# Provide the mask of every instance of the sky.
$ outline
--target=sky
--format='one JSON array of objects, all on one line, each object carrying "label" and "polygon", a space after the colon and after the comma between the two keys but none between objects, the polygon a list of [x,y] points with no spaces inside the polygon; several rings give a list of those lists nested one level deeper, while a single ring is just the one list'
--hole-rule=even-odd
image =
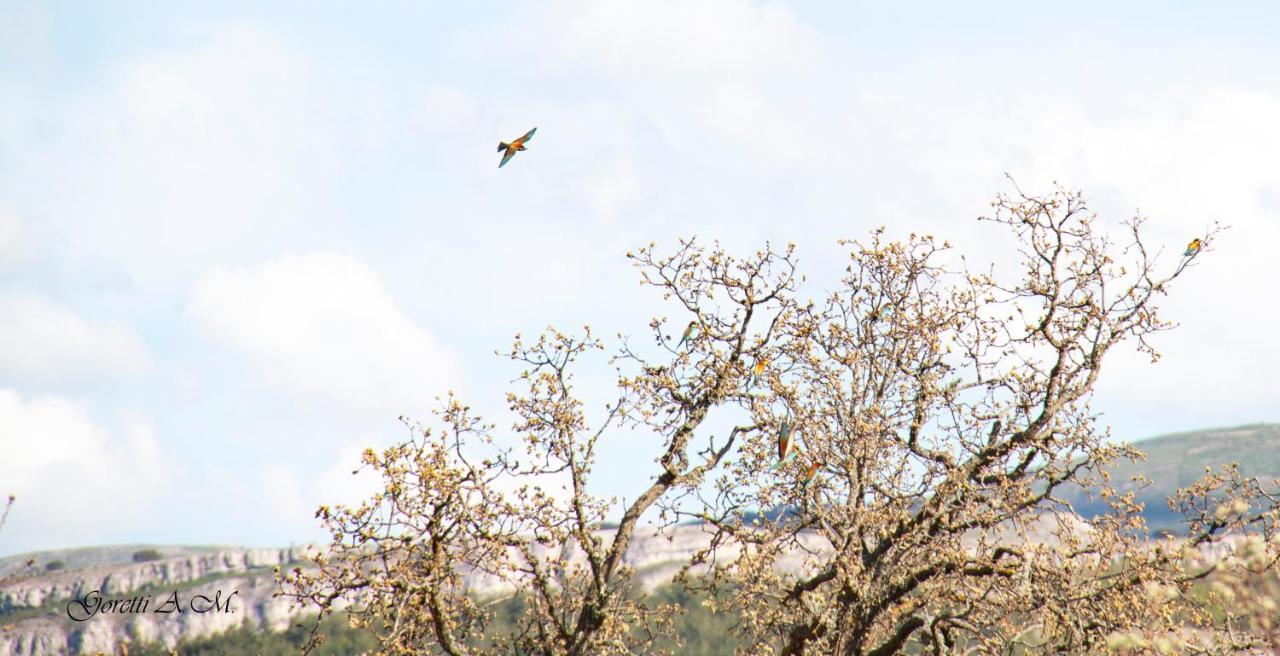
[{"label": "sky", "polygon": [[[551,324],[643,337],[650,316],[685,317],[639,282],[624,253],[653,240],[666,248],[691,235],[746,254],[766,243],[794,242],[814,294],[837,282],[847,254],[836,239],[863,238],[880,225],[899,239],[914,231],[947,239],[972,262],[1002,260],[990,226],[976,221],[1000,191],[1049,192],[1054,182],[1084,191],[1107,230],[1139,212],[1170,267],[1186,242],[1217,219],[1230,226],[1161,306],[1180,327],[1153,340],[1165,356],[1156,364],[1127,348],[1112,354],[1093,403],[1117,439],[1135,440],[1167,432],[1280,420],[1276,246],[1280,241],[1280,72],[1279,9],[1274,3],[917,3],[714,0],[486,2],[0,2],[0,491],[19,497],[0,539],[0,553],[112,543],[289,545],[322,539],[315,506],[360,498],[372,481],[351,476],[361,450],[407,437],[398,416],[427,419],[437,397],[451,389],[487,416],[504,417],[503,394],[519,370],[494,352]],[[602,455],[593,492],[621,496],[648,481],[653,439],[624,433]],[[498,171],[495,145],[537,126],[530,148]],[[600,366],[581,379],[591,402],[603,404],[611,380]]]}]

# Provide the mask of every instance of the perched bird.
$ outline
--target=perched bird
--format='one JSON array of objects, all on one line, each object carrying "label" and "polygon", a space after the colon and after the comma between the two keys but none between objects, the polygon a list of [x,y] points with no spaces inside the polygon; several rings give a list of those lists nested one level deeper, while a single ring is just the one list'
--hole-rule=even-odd
[{"label": "perched bird", "polygon": [[792,427],[788,420],[783,420],[780,426],[779,433],[777,439],[778,455],[779,461],[774,465],[773,469],[781,468],[785,463],[795,456],[797,449],[796,441],[792,437]]},{"label": "perched bird", "polygon": [[752,385],[758,382],[765,369],[769,363],[769,359],[765,357],[760,357],[756,362],[753,368],[753,372]]},{"label": "perched bird", "polygon": [[802,480],[802,484],[806,486],[810,484],[813,481],[820,466],[819,462],[815,459],[810,465],[806,471],[804,478]]},{"label": "perched bird", "polygon": [[991,429],[989,437],[994,438],[999,434],[1002,427],[1001,421],[998,418],[994,423]]},{"label": "perched bird", "polygon": [[1189,257],[1198,253],[1202,246],[1202,240],[1199,238],[1194,238],[1188,245],[1184,255],[1185,257]]},{"label": "perched bird", "polygon": [[503,152],[504,155],[499,165],[499,169],[513,157],[516,152],[526,150],[525,143],[533,136],[537,129],[535,127],[519,138],[510,143],[500,142],[496,152]]},{"label": "perched bird", "polygon": [[697,326],[698,325],[696,321],[691,321],[687,326],[683,333],[681,340],[676,346],[676,350],[679,350],[690,337]]}]

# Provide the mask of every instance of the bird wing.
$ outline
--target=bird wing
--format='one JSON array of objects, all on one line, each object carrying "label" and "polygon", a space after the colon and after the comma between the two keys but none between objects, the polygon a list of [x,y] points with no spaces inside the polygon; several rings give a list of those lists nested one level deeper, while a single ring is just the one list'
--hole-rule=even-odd
[{"label": "bird wing", "polygon": [[508,162],[515,154],[516,150],[508,148],[503,157],[499,165],[499,169]]},{"label": "bird wing", "polygon": [[536,131],[536,127],[524,135],[513,141],[511,145],[517,148],[521,146],[531,138]]},{"label": "bird wing", "polygon": [[695,327],[695,324],[691,323],[686,328],[682,335],[681,339],[677,347],[678,348],[684,344],[690,337]]}]

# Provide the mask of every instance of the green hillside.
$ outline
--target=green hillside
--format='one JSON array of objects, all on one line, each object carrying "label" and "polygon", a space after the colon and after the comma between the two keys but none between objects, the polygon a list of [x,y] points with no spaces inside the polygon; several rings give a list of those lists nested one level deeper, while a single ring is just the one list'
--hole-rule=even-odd
[{"label": "green hillside", "polygon": [[[1219,428],[1164,435],[1142,440],[1133,444],[1147,455],[1146,461],[1119,463],[1111,469],[1113,485],[1122,490],[1136,489],[1130,479],[1139,474],[1150,480],[1150,485],[1136,492],[1137,499],[1144,503],[1144,515],[1152,532],[1167,530],[1177,534],[1183,531],[1181,517],[1169,509],[1166,500],[1179,488],[1192,484],[1203,476],[1206,467],[1217,468],[1232,462],[1238,462],[1243,476],[1260,476],[1263,480],[1280,479],[1280,424],[1254,424],[1227,428]],[[1078,490],[1068,495],[1082,515],[1091,516],[1106,509],[1103,503],[1088,500]]]}]

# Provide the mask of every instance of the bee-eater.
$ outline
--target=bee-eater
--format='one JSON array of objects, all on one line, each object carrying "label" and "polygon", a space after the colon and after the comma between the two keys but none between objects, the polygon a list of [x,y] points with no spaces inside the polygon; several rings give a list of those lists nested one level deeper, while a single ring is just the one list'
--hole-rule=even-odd
[{"label": "bee-eater", "polygon": [[683,333],[681,340],[677,345],[676,350],[679,350],[690,337],[697,326],[698,325],[696,321],[691,321],[687,326]]},{"label": "bee-eater", "polygon": [[796,442],[793,438],[792,433],[792,427],[788,420],[783,420],[780,426],[779,433],[777,439],[778,456],[779,460],[774,466],[773,469],[781,468],[787,461],[794,457],[797,451]]},{"label": "bee-eater", "polygon": [[526,150],[525,143],[533,136],[537,129],[535,127],[519,138],[510,143],[500,142],[496,152],[504,152],[504,155],[499,165],[499,169],[513,157],[516,152]]},{"label": "bee-eater", "polygon": [[758,382],[760,377],[763,373],[769,362],[768,358],[764,357],[757,358],[757,360],[753,368],[753,377],[752,384]]},{"label": "bee-eater", "polygon": [[1188,245],[1184,255],[1186,257],[1192,256],[1198,253],[1202,246],[1202,242],[1200,238],[1194,238]]},{"label": "bee-eater", "polygon": [[804,486],[808,486],[813,481],[820,466],[818,461],[815,459],[810,465],[801,481]]}]

